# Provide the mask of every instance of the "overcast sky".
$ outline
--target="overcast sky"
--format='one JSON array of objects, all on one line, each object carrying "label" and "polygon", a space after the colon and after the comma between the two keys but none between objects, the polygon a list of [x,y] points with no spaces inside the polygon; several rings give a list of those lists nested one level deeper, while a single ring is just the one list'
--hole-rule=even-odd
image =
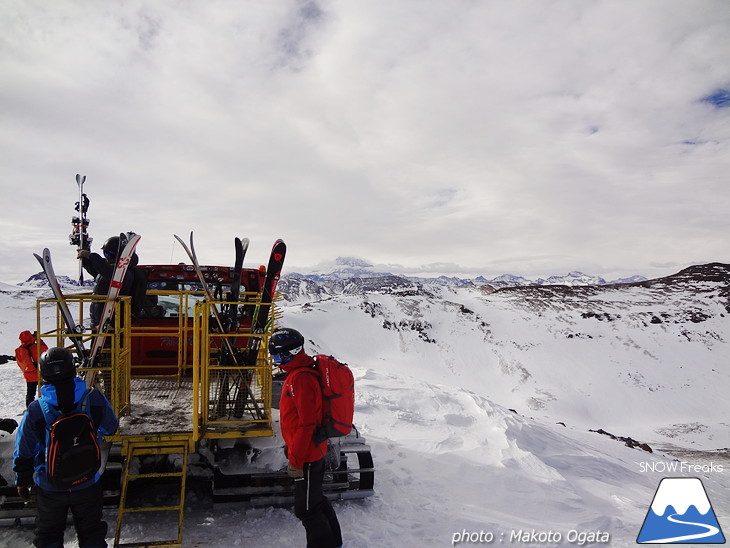
[{"label": "overcast sky", "polygon": [[730,260],[730,3],[726,0],[514,0],[120,1],[0,0],[0,183],[2,187],[0,281],[17,282],[40,270],[32,254],[50,247],[58,273],[73,275],[78,267],[68,236],[77,195],[76,174],[86,175],[94,250],[109,236],[129,229],[143,235],[138,250],[142,263],[180,262],[186,257],[172,235],[194,232],[202,263],[233,264],[233,236],[250,237],[249,267],[266,262],[272,242],[281,236],[288,244],[287,270],[300,270],[340,256],[357,256],[399,271],[494,276],[505,273],[534,277],[578,270],[610,279],[629,274],[666,275],[695,263]]}]

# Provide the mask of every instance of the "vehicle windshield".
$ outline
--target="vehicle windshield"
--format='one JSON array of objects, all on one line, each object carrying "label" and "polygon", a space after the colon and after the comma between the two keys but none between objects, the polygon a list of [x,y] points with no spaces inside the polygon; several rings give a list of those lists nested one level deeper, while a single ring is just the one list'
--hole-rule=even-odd
[{"label": "vehicle windshield", "polygon": [[[188,294],[187,298],[188,308],[186,316],[192,317],[195,304],[206,297],[201,283],[197,282],[180,280],[171,280],[161,282],[150,282],[148,285],[148,291],[147,298],[152,300],[156,309],[155,317],[179,317],[179,309],[181,301],[180,295],[184,293]],[[215,294],[219,294],[226,295],[231,288],[227,283],[214,288]]]}]

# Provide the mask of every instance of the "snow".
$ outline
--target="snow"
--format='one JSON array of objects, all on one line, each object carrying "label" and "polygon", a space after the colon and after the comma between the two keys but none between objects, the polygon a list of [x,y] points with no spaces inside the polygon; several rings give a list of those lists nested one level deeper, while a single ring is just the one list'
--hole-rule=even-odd
[{"label": "snow", "polygon": [[[653,496],[677,455],[693,464],[671,474],[701,478],[721,527],[730,532],[730,436],[727,391],[730,379],[730,317],[717,296],[717,284],[706,284],[705,292],[642,287],[601,289],[559,294],[548,288],[486,294],[476,289],[446,287],[405,294],[335,294],[317,301],[295,297],[283,304],[282,324],[302,330],[309,351],[332,354],[351,365],[356,377],[356,425],[372,448],[376,469],[376,494],[369,499],[335,503],[348,548],[417,546],[436,547],[487,543],[525,546],[580,545],[580,539],[613,546],[634,546]],[[194,493],[186,500],[184,546],[304,546],[304,531],[290,508],[246,508],[233,503],[216,505]],[[40,291],[0,285],[0,353],[12,355],[20,330],[35,328],[35,301]],[[0,415],[20,419],[25,391],[22,377],[14,362],[0,365]],[[30,528],[0,528],[0,546],[30,546]],[[588,430],[600,428],[650,444],[656,452],[649,453]],[[14,437],[0,433],[0,471],[8,478]],[[158,525],[150,517],[127,530],[130,540],[145,541]],[[112,536],[116,511],[107,509],[106,514]],[[79,546],[69,526],[66,546]],[[695,324],[689,317],[699,311],[708,317]],[[655,315],[663,323],[650,323]]]}]

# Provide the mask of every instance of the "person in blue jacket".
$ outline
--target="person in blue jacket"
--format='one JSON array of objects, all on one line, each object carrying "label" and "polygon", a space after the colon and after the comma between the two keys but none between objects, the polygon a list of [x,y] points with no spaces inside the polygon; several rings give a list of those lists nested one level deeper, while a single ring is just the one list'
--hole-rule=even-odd
[{"label": "person in blue jacket", "polygon": [[[42,402],[65,413],[76,410],[89,389],[81,378],[77,377],[73,356],[68,349],[61,347],[52,347],[42,354],[39,360],[39,367],[43,381],[40,398],[31,402],[25,412],[18,429],[14,455],[14,466],[18,495],[26,501],[30,500],[30,487],[35,482],[37,512],[34,545],[39,548],[62,548],[68,511],[70,507],[80,547],[106,547],[107,523],[102,520],[103,493],[98,472],[89,479],[66,490],[59,490],[51,484],[46,472],[46,432],[49,427],[42,409]],[[102,435],[110,435],[117,431],[119,422],[109,402],[101,392],[91,389],[89,395],[89,410],[95,431],[100,442]]]}]

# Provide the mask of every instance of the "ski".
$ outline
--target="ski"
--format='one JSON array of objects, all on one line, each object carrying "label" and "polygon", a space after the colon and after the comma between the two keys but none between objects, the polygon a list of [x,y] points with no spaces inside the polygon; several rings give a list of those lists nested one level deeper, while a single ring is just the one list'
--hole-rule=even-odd
[{"label": "ski", "polygon": [[[79,214],[72,216],[72,232],[69,236],[70,245],[76,245],[78,250],[89,250],[93,239],[89,236],[87,231],[89,224],[89,220],[86,214],[90,203],[88,197],[83,190],[83,186],[87,177],[76,174],[76,180],[79,190],[79,199],[75,205],[75,209]],[[82,260],[79,258],[79,285],[83,285],[83,269]]]},{"label": "ski", "polygon": [[264,284],[261,293],[260,305],[254,313],[255,317],[252,323],[252,329],[255,333],[260,334],[264,332],[266,327],[269,322],[269,315],[271,306],[281,274],[286,253],[286,245],[283,240],[279,239],[273,245],[268,264]]},{"label": "ski", "polygon": [[87,353],[81,335],[83,328],[75,322],[59,284],[52,263],[51,254],[48,248],[44,248],[42,257],[35,253],[34,255],[42,267],[58,305],[67,328],[66,333],[73,342],[78,358],[78,362],[82,364],[85,362]]},{"label": "ski", "polygon": [[227,316],[229,325],[229,330],[234,330],[237,328],[238,312],[238,302],[240,298],[241,279],[244,259],[249,245],[249,239],[245,238],[241,239],[236,237],[234,242],[235,248],[235,262],[234,266],[233,279],[228,299],[231,303],[229,307]]},{"label": "ski", "polygon": [[[98,326],[98,335],[94,338],[86,366],[91,370],[99,353],[104,346],[116,305],[116,301],[121,291],[124,279],[136,247],[141,237],[138,234],[130,233],[120,233],[120,246],[123,250],[119,254],[107,295]],[[85,379],[89,387],[93,382],[95,374],[87,372]]]},{"label": "ski", "polygon": [[[254,405],[257,415],[261,418],[258,406],[246,380],[248,375],[241,371],[234,374],[232,380],[228,371],[223,370],[218,377],[218,386],[212,402],[216,410],[216,414],[222,416],[228,413],[228,403],[232,384],[234,388],[232,399],[235,403],[231,414],[237,418],[242,418],[246,399],[250,398]],[[241,274],[243,270],[243,260],[248,249],[249,242],[248,238],[241,239],[236,237],[234,241],[236,252],[236,259],[233,268],[233,277],[227,297],[228,304],[224,304],[224,309],[227,333],[238,333],[239,326],[238,317],[239,300],[241,295]],[[240,357],[240,351],[236,346],[236,339],[234,335],[232,345],[225,347],[221,350],[220,365],[238,364],[238,358],[234,355],[232,360],[228,348],[232,348]],[[241,388],[246,397],[241,397]]]},{"label": "ski", "polygon": [[[248,238],[241,239],[236,237],[234,241],[235,249],[235,261],[231,286],[227,297],[228,301],[226,315],[227,333],[237,333],[239,328],[239,321],[238,317],[243,261],[250,242]],[[237,418],[242,417],[245,405],[245,399],[251,398],[259,418],[260,412],[249,386],[248,381],[249,375],[239,371],[232,380],[234,406],[231,414]],[[222,372],[219,379],[218,388],[214,397],[215,408],[218,415],[225,415],[227,411],[227,404],[231,386],[228,372]],[[225,365],[230,365],[229,354],[225,350],[221,352],[220,364]],[[241,393],[245,394],[245,398],[241,397]],[[236,347],[236,353],[241,352]],[[233,362],[237,363],[235,357]]]},{"label": "ski", "polygon": [[270,310],[272,303],[281,274],[286,253],[286,245],[283,240],[279,239],[273,245],[266,271],[265,280],[260,292],[260,299],[254,310],[251,322],[251,331],[252,335],[249,341],[246,354],[248,363],[254,363],[257,358],[261,341],[261,337],[253,335],[260,335],[265,332],[272,318],[270,318]]},{"label": "ski", "polygon": [[[211,308],[215,320],[221,332],[225,333],[226,331],[222,317],[215,303],[215,299],[209,287],[198,261],[194,246],[193,237],[193,233],[191,230],[190,237],[190,247],[179,236],[175,235],[174,236],[186,252],[192,263],[206,297],[211,304]],[[233,350],[230,346],[230,342],[225,338],[225,342],[233,355]]]}]

